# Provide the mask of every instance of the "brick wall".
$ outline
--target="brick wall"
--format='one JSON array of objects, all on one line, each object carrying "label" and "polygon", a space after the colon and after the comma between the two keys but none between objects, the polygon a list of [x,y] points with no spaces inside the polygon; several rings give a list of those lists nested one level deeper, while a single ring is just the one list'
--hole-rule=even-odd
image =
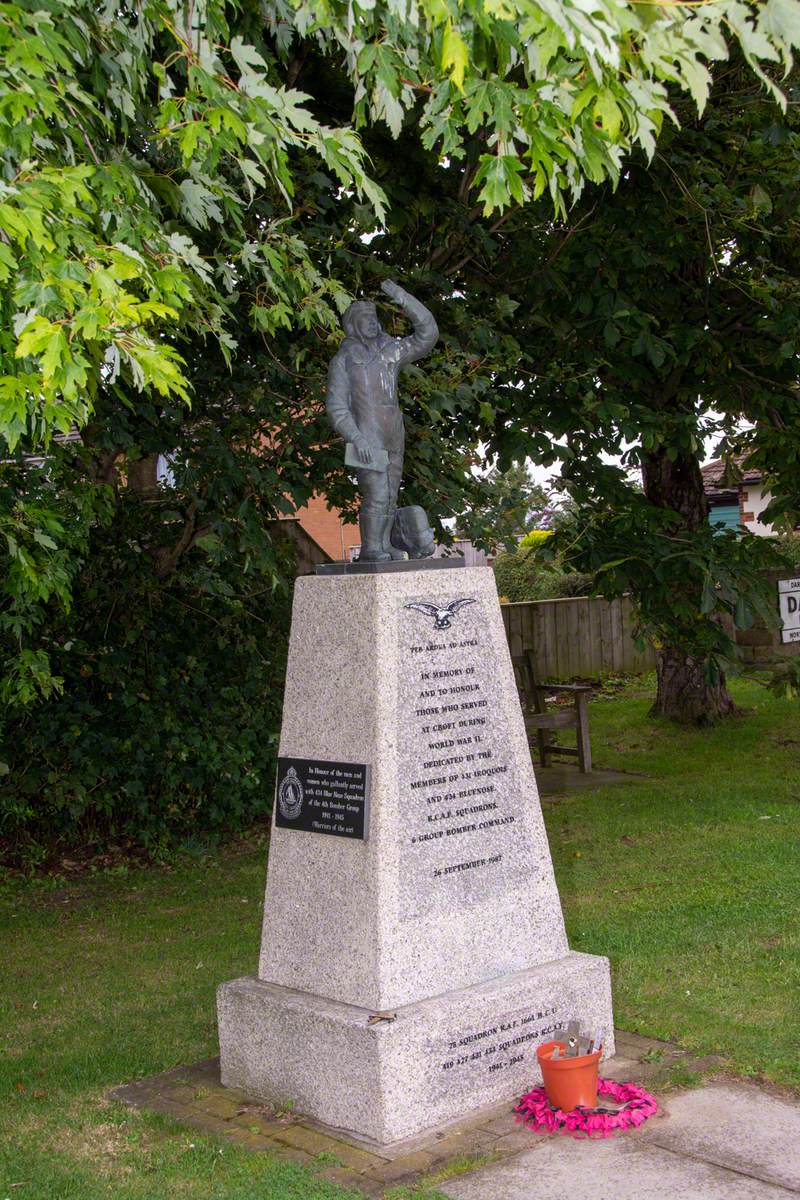
[{"label": "brick wall", "polygon": [[351,558],[350,548],[361,544],[360,532],[357,524],[343,521],[338,509],[329,509],[325,498],[320,495],[314,495],[306,506],[298,510],[296,515],[303,529],[325,552],[334,561]]},{"label": "brick wall", "polygon": [[[735,636],[744,662],[753,665],[774,663],[782,659],[793,658],[800,655],[800,642],[783,644],[779,626],[769,625],[759,615],[749,630],[737,630]],[[792,578],[796,573],[789,569],[782,572],[768,574],[776,616],[778,612],[777,583],[779,579]]]}]

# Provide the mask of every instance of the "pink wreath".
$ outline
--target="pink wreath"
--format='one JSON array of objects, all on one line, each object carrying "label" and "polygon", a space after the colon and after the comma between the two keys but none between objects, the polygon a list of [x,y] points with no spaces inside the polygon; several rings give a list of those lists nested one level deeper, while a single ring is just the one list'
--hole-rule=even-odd
[{"label": "pink wreath", "polygon": [[655,1098],[642,1088],[630,1083],[619,1083],[613,1080],[600,1078],[598,1082],[598,1095],[606,1096],[625,1107],[616,1112],[580,1107],[568,1112],[554,1108],[548,1102],[544,1087],[534,1088],[520,1099],[514,1110],[517,1114],[517,1121],[537,1131],[594,1139],[607,1138],[631,1128],[636,1128],[659,1110]]}]

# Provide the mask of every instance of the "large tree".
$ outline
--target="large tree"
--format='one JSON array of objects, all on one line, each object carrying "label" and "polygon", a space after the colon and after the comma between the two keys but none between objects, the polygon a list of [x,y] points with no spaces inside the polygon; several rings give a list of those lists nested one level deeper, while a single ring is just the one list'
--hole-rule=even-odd
[{"label": "large tree", "polygon": [[[385,172],[393,214],[356,130],[377,123],[429,150],[448,214],[473,223],[543,194],[557,214],[591,182],[618,182],[625,153],[637,145],[650,157],[661,123],[673,112],[668,86],[704,104],[713,63],[725,61],[731,35],[755,71],[787,64],[800,36],[797,0],[730,1],[698,6],[620,2],[536,4],[526,0],[331,4],[286,0],[265,7],[151,0],[135,5],[32,0],[0,9],[0,121],[3,177],[0,207],[0,459],[46,450],[53,431],[85,430],[86,471],[93,486],[48,478],[22,487],[7,471],[0,492],[4,554],[2,626],[5,701],[25,702],[53,686],[47,643],[35,633],[52,603],[64,606],[91,550],[89,530],[109,519],[131,409],[139,428],[177,402],[190,403],[192,370],[204,344],[235,360],[244,329],[265,335],[265,353],[275,353],[283,331],[312,332],[321,344],[359,279],[340,259],[336,237],[321,251],[310,228],[324,199],[308,199],[304,180],[318,173],[314,196],[362,209],[345,230],[399,228],[396,169]],[[421,408],[462,447],[471,403],[495,387],[489,368],[504,344],[491,320],[466,331],[474,315],[454,304],[450,357]],[[207,537],[199,500],[188,499],[175,530],[146,557],[160,571]],[[413,492],[436,474],[441,443],[421,426],[410,452]],[[449,254],[450,229],[428,264],[444,298],[458,265]],[[464,349],[487,342],[483,370],[462,372]],[[315,76],[335,76],[337,103],[318,95]],[[400,256],[424,266],[417,238],[406,238]]]},{"label": "large tree", "polygon": [[[563,460],[565,476],[582,518],[568,538],[575,566],[598,573],[598,587],[607,594],[630,590],[636,598],[644,632],[660,646],[656,711],[683,721],[710,722],[734,711],[724,680],[724,663],[734,655],[732,628],[747,626],[765,605],[764,570],[778,563],[769,540],[712,529],[699,466],[709,437],[729,459],[732,479],[742,453],[761,469],[774,498],[766,518],[791,528],[800,520],[800,246],[797,203],[800,192],[800,127],[794,102],[784,115],[753,84],[741,61],[720,70],[703,118],[676,100],[682,127],[665,132],[652,164],[635,155],[627,164],[623,184],[586,193],[564,222],[553,222],[546,212],[520,211],[478,228],[466,204],[437,252],[438,266],[471,309],[478,338],[481,319],[490,321],[504,362],[488,352],[481,369],[493,372],[477,414],[484,443],[506,463],[530,455],[541,461]],[[794,77],[787,85],[793,101],[797,93]]]},{"label": "large tree", "polygon": [[[731,655],[731,624],[747,626],[763,593],[763,568],[776,565],[771,547],[758,537],[712,530],[699,466],[706,440],[721,440],[735,478],[737,451],[759,466],[774,498],[766,519],[791,528],[800,520],[800,125],[793,104],[783,118],[751,84],[742,68],[721,70],[702,120],[682,109],[683,128],[665,137],[650,167],[632,160],[624,185],[614,196],[603,192],[574,213],[567,228],[545,238],[543,271],[528,292],[542,325],[527,345],[538,376],[531,392],[546,427],[563,434],[568,450],[565,472],[576,498],[594,510],[580,547],[582,564],[604,569],[605,590],[633,590],[648,630],[659,643],[656,711],[683,721],[710,722],[733,711],[721,667]],[[627,467],[641,469],[641,490],[599,460],[603,452],[622,453]]]},{"label": "large tree", "polygon": [[[293,206],[295,162],[308,152],[344,187],[356,189],[382,217],[383,198],[368,176],[362,144],[352,125],[381,119],[398,135],[406,113],[442,162],[459,171],[467,143],[480,145],[465,179],[487,213],[549,191],[558,211],[587,181],[618,180],[623,151],[636,144],[652,154],[663,117],[672,113],[666,86],[671,81],[704,103],[710,79],[707,63],[727,58],[726,32],[737,38],[755,70],[764,62],[787,62],[800,36],[798,0],[735,1],[687,7],[623,2],[541,5],[526,0],[324,4],[319,0],[285,0],[266,7],[150,0],[137,6],[32,0],[3,6],[0,16],[0,121],[5,191],[0,209],[3,322],[0,429],[12,447],[24,433],[39,435],[85,421],[103,376],[165,394],[187,395],[183,359],[165,335],[200,328],[234,349],[232,293],[247,287],[251,322],[265,330],[331,320],[331,304],[343,300],[335,278],[310,259]],[[333,126],[320,119],[308,94],[293,87],[307,58],[343,64],[350,92],[348,117]],[[246,222],[249,206],[258,192],[271,196],[272,213],[256,231]],[[197,234],[214,227],[214,254],[203,254]]]}]

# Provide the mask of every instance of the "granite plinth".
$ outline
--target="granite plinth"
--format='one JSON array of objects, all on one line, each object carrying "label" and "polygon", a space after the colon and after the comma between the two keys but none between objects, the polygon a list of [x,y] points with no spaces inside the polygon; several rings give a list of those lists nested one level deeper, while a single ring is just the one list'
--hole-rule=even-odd
[{"label": "granite plinth", "polygon": [[270,982],[376,1010],[396,1007],[563,957],[568,946],[493,574],[487,567],[447,572],[299,579],[296,584],[279,755],[370,765],[369,838],[363,843],[275,826],[272,830],[258,977]]},{"label": "granite plinth", "polygon": [[383,562],[337,561],[317,565],[314,572],[321,576],[367,574],[394,574],[412,571],[425,571],[463,567],[465,566],[464,556],[454,556],[450,558],[432,558],[413,560],[403,560]]},{"label": "granite plinth", "polygon": [[[540,1041],[570,1017],[612,1031],[607,961],[570,953],[492,569],[472,567],[300,578],[296,583],[279,756],[303,768],[279,796],[271,838],[258,977],[222,985],[218,1000],[223,1081],[268,1099],[293,1099],[301,1112],[377,1142],[399,1139],[531,1085],[534,1038],[518,1042],[524,1051],[511,1055],[512,1040],[530,1032]],[[348,822],[329,817],[346,792],[316,784],[301,798],[297,780],[316,765],[319,780],[344,771],[370,779],[365,838],[327,835]],[[367,1026],[369,1014],[396,1010],[398,1019]],[[477,1043],[491,1036],[494,1059]]]},{"label": "granite plinth", "polygon": [[541,1081],[534,1048],[577,1012],[587,1026],[603,1030],[604,1058],[614,1052],[608,960],[572,952],[554,962],[399,1008],[394,1019],[368,1024],[371,1010],[280,987],[252,977],[223,984],[219,990],[220,1035],[222,1082],[273,1104],[292,1100],[299,1112],[383,1147],[487,1105],[513,1099]]}]

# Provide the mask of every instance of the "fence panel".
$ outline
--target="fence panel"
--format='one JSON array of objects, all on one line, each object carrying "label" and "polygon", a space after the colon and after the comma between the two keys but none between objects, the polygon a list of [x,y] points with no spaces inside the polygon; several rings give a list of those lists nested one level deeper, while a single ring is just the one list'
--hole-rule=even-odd
[{"label": "fence panel", "polygon": [[613,600],[599,598],[579,597],[533,602],[500,604],[511,653],[519,654],[531,649],[535,652],[537,675],[543,679],[563,680],[577,677],[595,677],[607,673],[636,673],[655,669],[654,647],[647,645],[642,652],[636,648],[633,638],[634,619],[631,597],[626,596]]}]

